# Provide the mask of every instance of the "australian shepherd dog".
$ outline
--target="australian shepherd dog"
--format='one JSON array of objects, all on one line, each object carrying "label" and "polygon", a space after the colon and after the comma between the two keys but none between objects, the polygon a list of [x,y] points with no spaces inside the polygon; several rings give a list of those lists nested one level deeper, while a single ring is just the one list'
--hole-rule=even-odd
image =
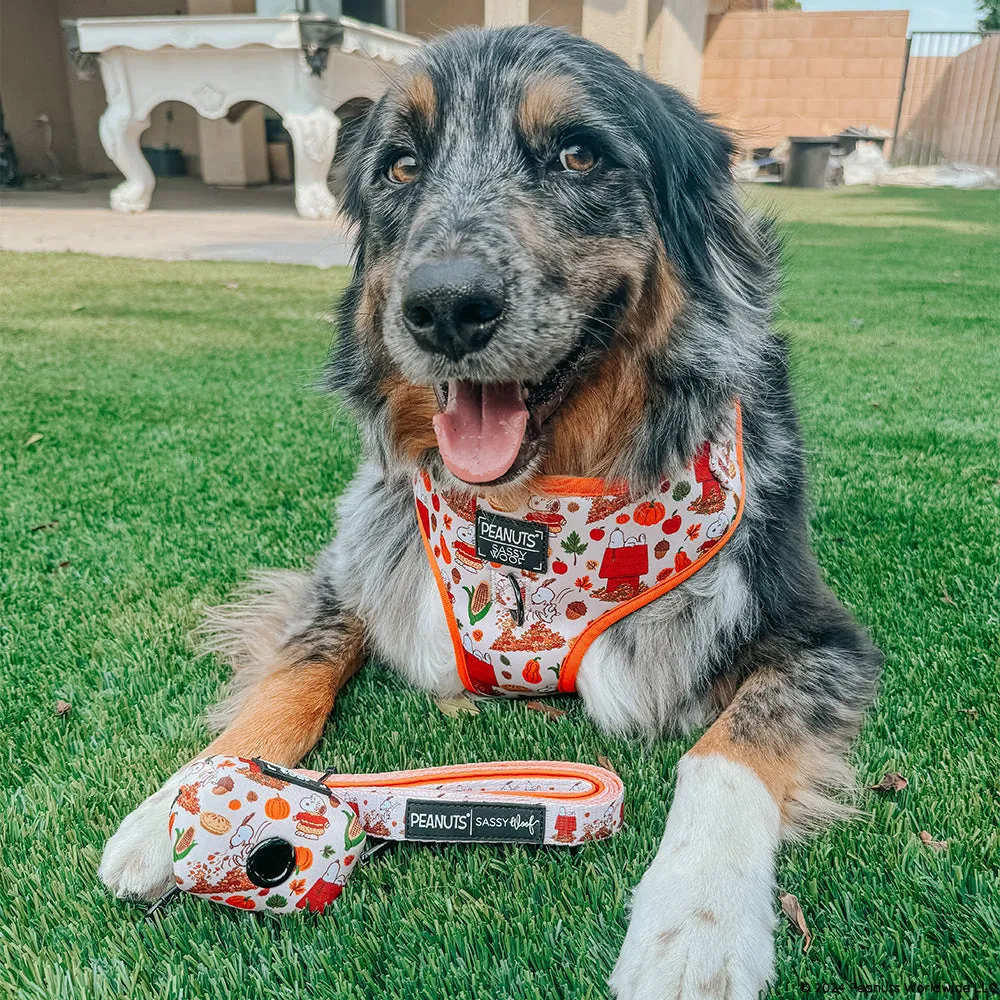
[{"label": "australian shepherd dog", "polygon": [[[356,259],[324,381],[349,404],[363,433],[364,455],[353,481],[339,500],[338,533],[310,574],[276,573],[261,578],[255,594],[214,614],[215,646],[236,668],[229,696],[209,714],[223,731],[204,753],[255,755],[292,766],[318,741],[338,690],[369,655],[391,665],[415,685],[439,695],[459,692],[469,676],[456,657],[455,622],[442,593],[456,567],[436,567],[413,493],[420,479],[458,506],[488,502],[498,512],[527,509],[551,481],[602,483],[616,497],[653,497],[632,542],[666,531],[671,482],[707,442],[721,440],[735,409],[741,426],[740,511],[712,558],[674,587],[623,582],[649,597],[601,628],[579,659],[573,686],[598,727],[639,737],[704,729],[679,764],[663,841],[633,896],[630,923],[609,983],[618,998],[757,998],[773,974],[776,853],[781,842],[844,810],[838,791],[852,783],[844,756],[874,695],[881,659],[877,650],[824,584],[809,544],[803,446],[791,392],[786,344],[772,330],[778,250],[769,225],[746,212],[731,176],[732,139],[677,91],[652,81],[595,44],[554,29],[521,27],[455,32],[425,47],[344,137],[345,211],[357,226]],[[171,880],[170,781],[127,817],[106,846],[99,876],[118,895],[155,898]],[[557,627],[563,610],[553,595],[544,628]]]}]

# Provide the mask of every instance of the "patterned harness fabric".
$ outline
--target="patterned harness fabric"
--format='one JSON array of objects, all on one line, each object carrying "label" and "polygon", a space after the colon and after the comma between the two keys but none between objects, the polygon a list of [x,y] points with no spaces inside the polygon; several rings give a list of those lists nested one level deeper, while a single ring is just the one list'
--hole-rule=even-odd
[{"label": "patterned harness fabric", "polygon": [[686,465],[645,495],[633,495],[627,484],[594,479],[542,477],[525,507],[512,510],[499,505],[495,497],[441,488],[424,468],[414,478],[415,502],[427,555],[436,578],[453,643],[459,675],[468,690],[485,695],[520,696],[574,691],[578,666],[589,644],[610,625],[665,593],[698,571],[729,540],[741,517],[745,490],[739,405],[734,403],[725,433],[719,441],[705,441]]}]

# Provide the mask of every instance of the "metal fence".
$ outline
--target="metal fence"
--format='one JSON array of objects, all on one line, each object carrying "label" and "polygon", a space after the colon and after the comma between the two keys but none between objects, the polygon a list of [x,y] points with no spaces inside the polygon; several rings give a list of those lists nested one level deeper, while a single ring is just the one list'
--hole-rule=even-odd
[{"label": "metal fence", "polygon": [[959,163],[985,167],[1000,167],[1000,32],[971,33],[955,32],[914,32],[908,40],[906,60],[901,83],[892,150],[892,164],[921,166],[945,163]]}]

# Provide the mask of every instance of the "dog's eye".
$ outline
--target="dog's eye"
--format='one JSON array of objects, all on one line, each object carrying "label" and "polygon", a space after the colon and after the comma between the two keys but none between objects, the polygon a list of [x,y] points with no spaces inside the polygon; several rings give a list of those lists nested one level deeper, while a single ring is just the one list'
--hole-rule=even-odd
[{"label": "dog's eye", "polygon": [[584,172],[592,168],[597,163],[597,156],[591,148],[581,143],[571,143],[561,149],[559,155],[559,161],[563,170],[573,172]]},{"label": "dog's eye", "polygon": [[416,158],[411,154],[405,154],[400,156],[392,163],[387,172],[388,179],[397,184],[407,184],[416,179],[419,173],[419,168]]}]

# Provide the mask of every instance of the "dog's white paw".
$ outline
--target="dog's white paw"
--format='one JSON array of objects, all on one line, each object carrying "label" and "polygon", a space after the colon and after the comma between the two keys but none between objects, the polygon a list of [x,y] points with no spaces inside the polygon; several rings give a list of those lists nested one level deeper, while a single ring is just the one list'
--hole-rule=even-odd
[{"label": "dog's white paw", "polygon": [[778,844],[780,820],[778,809],[765,787],[750,769],[717,756],[684,758],[678,770],[678,784],[661,847],[634,894],[630,927],[609,985],[620,1000],[757,1000],[772,977],[774,964],[774,859]]},{"label": "dog's white paw", "polygon": [[172,849],[168,831],[169,809],[178,789],[170,780],[158,791],[149,797],[127,816],[106,844],[97,874],[105,885],[120,898],[156,900],[174,883],[172,863]]}]

